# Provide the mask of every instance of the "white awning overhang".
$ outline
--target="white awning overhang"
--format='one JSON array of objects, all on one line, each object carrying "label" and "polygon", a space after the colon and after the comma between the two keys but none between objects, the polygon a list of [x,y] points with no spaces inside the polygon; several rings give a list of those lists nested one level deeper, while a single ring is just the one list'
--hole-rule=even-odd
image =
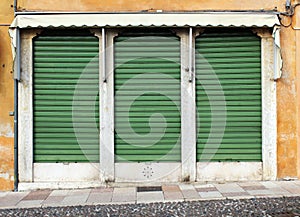
[{"label": "white awning overhang", "polygon": [[[12,50],[15,66],[17,66],[16,53],[20,53],[20,47],[18,50],[18,38],[20,38],[20,29],[31,28],[70,28],[68,27],[81,28],[126,27],[268,27],[274,29],[274,37],[277,42],[276,47],[278,67],[277,68],[281,67],[281,62],[279,36],[279,29],[280,23],[276,13],[268,12],[208,12],[186,13],[162,13],[159,12],[155,13],[73,13],[58,13],[44,14],[40,13],[32,14],[18,14],[15,18],[10,27],[9,33],[11,37],[12,45]],[[16,79],[20,79],[20,73],[14,73]],[[280,77],[280,73],[276,73],[275,78]],[[13,71],[17,72],[16,67]]]},{"label": "white awning overhang", "polygon": [[201,13],[118,13],[96,14],[77,14],[73,13],[69,14],[61,14],[57,13],[51,14],[36,14],[38,15],[31,14],[17,15],[10,27],[13,28],[28,28],[63,27],[125,27],[130,26],[137,27],[141,26],[148,27],[154,26],[179,27],[183,27],[187,26],[192,27],[203,27],[207,26],[222,27],[272,27],[279,24],[278,16],[274,13],[266,12],[203,12]]}]

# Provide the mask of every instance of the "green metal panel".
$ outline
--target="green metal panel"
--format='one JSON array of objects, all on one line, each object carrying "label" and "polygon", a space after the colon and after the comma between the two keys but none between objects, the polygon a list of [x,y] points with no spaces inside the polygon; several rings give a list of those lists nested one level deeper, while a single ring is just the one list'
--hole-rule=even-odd
[{"label": "green metal panel", "polygon": [[114,46],[115,48],[115,72],[114,76],[115,90],[115,153],[117,162],[144,162],[148,161],[163,162],[177,162],[181,160],[180,141],[180,130],[181,126],[180,122],[180,42],[178,38],[168,32],[142,32],[134,31],[130,33],[125,33],[115,38]]},{"label": "green metal panel", "polygon": [[43,34],[34,39],[33,46],[34,50],[33,54],[34,62],[33,84],[34,120],[34,162],[95,162],[99,161],[99,96],[98,92],[99,88],[99,59],[98,55],[99,51],[99,47],[98,38],[82,32],[70,31],[66,32],[54,31]]},{"label": "green metal panel", "polygon": [[[227,29],[214,29],[208,31],[196,38],[196,71],[197,75],[196,88],[196,101],[198,113],[197,124],[198,137],[197,138],[197,161],[262,161],[261,104],[261,50],[260,39],[249,31],[245,30]],[[225,125],[225,132],[221,129]],[[226,111],[224,119],[224,111],[224,110]],[[218,88],[221,87],[222,91]]]}]

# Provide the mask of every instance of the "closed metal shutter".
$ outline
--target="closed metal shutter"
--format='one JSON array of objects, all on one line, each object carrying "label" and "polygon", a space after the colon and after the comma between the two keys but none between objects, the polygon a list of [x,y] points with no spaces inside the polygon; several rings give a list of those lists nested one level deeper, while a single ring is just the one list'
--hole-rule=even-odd
[{"label": "closed metal shutter", "polygon": [[137,162],[154,161],[159,162],[166,161],[170,162],[180,161],[181,156],[180,147],[180,130],[181,126],[180,121],[180,43],[179,38],[168,32],[159,31],[147,32],[132,31],[131,33],[124,33],[115,38],[115,99],[115,153],[117,162]]},{"label": "closed metal shutter", "polygon": [[34,49],[33,53],[34,59],[33,85],[34,119],[34,162],[92,162],[99,161],[99,96],[98,92],[99,84],[98,38],[84,32],[70,31],[51,31],[35,38],[33,44]]},{"label": "closed metal shutter", "polygon": [[[261,48],[260,39],[249,31],[245,30],[227,29],[228,30],[219,29],[208,31],[196,38],[196,64],[197,78],[196,89],[197,91],[196,100],[198,112],[198,124],[197,128],[198,132],[197,145],[197,161],[262,161],[262,155],[261,110]],[[222,133],[222,126],[225,126],[224,136]],[[220,82],[219,86],[215,78]],[[224,92],[220,91],[220,86]],[[221,116],[225,114],[225,118]],[[223,93],[225,98],[222,97]]]}]

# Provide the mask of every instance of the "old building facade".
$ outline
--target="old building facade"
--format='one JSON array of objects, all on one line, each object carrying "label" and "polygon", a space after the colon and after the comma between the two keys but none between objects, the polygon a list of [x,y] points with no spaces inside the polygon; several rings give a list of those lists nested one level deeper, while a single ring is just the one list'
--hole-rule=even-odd
[{"label": "old building facade", "polygon": [[0,5],[3,12],[0,18],[0,190],[70,187],[90,187],[113,183],[135,183],[139,184],[169,182],[271,180],[300,177],[300,121],[299,40],[300,7],[297,1],[223,1],[218,3],[202,1],[132,1],[100,2],[92,0],[65,1],[63,5],[58,1],[4,0]]}]

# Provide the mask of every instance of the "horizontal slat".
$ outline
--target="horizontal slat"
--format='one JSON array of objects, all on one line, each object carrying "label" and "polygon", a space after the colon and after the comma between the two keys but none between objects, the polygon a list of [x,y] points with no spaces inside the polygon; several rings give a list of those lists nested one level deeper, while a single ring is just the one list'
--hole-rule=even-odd
[{"label": "horizontal slat", "polygon": [[237,162],[241,161],[246,162],[260,162],[262,158],[262,155],[260,154],[231,154],[230,156],[227,154],[219,154],[212,156],[210,155],[212,154],[204,155],[198,155],[197,153],[197,157],[198,161],[202,162],[211,161],[219,161],[224,162],[228,161],[229,162],[233,161]]},{"label": "horizontal slat", "polygon": [[92,138],[80,139],[81,142],[84,143],[83,145],[79,146],[76,138],[57,138],[59,139],[54,138],[50,139],[46,138],[38,138],[33,141],[37,143],[35,147],[39,149],[43,148],[46,149],[53,149],[53,144],[59,144],[57,147],[57,149],[82,149],[80,148],[89,149],[97,149],[99,146],[100,145],[95,143],[99,141],[98,140],[97,138]]},{"label": "horizontal slat", "polygon": [[84,41],[84,37],[80,38],[82,39],[75,41],[77,40],[64,40],[64,38],[62,38],[58,39],[58,38],[54,41],[35,41],[35,45],[37,49],[37,46],[46,47],[57,47],[57,46],[61,47],[68,46],[76,46],[80,47],[85,46],[90,46],[96,48],[97,48],[98,44],[98,41],[94,40],[96,41],[87,40],[89,41]]},{"label": "horizontal slat", "polygon": [[[68,150],[59,150],[59,155],[91,155],[95,155],[97,154],[97,150],[70,150],[66,149]],[[40,150],[36,148],[34,152],[34,154],[39,155],[57,155],[57,150],[46,150],[44,149]]]},{"label": "horizontal slat", "polygon": [[197,144],[197,149],[202,150],[207,149],[211,149],[217,151],[215,150],[224,149],[254,149],[259,150],[261,149],[261,145],[256,143],[248,143],[242,144],[240,143],[230,144],[226,143],[228,144],[222,144],[222,145],[215,148],[214,149],[209,147],[209,144]]},{"label": "horizontal slat", "polygon": [[95,153],[95,155],[86,155],[86,156],[81,154],[81,155],[44,155],[40,155],[34,154],[34,158],[35,162],[43,163],[52,162],[98,162],[99,156],[99,154]]}]

